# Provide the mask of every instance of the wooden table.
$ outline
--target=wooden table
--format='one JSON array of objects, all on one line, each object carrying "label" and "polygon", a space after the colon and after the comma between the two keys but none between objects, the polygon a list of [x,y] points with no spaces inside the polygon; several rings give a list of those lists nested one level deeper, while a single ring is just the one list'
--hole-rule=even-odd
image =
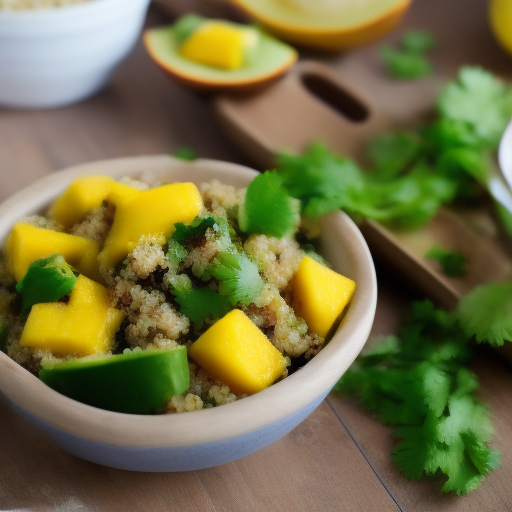
[{"label": "wooden table", "polygon": [[[0,402],[0,510],[83,512],[150,511],[380,511],[512,511],[512,487],[509,476],[512,469],[512,375],[508,367],[492,352],[482,350],[474,367],[481,380],[481,396],[493,413],[496,432],[493,447],[503,452],[503,464],[477,490],[462,498],[440,495],[438,482],[409,482],[391,465],[390,454],[396,442],[388,428],[381,425],[356,404],[332,394],[307,420],[279,442],[247,458],[216,468],[185,473],[169,474],[136,473],[106,468],[77,459],[67,453]],[[88,101],[63,109],[33,112],[0,110],[0,200],[41,176],[67,166],[98,159],[169,152],[185,145],[195,148],[201,156],[246,163],[219,131],[207,101],[168,81],[147,56],[140,43],[105,90]],[[511,74],[512,62],[493,42],[485,19],[485,0],[416,0],[403,26],[433,30],[439,38],[439,46],[432,57],[436,67],[436,76],[420,82],[397,82],[384,76],[377,50],[378,44],[337,56],[307,54],[339,69],[358,83],[363,91],[387,105],[401,105],[396,124],[411,124],[428,112],[443,81],[462,64],[480,64],[507,77]],[[379,267],[379,303],[372,336],[394,332],[399,318],[416,293]],[[152,9],[147,24],[161,24],[166,20]]]}]

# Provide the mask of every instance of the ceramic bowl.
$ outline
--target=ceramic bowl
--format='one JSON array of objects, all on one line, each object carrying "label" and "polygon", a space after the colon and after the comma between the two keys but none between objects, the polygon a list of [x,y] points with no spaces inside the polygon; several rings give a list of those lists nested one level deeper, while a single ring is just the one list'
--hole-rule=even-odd
[{"label": "ceramic bowl", "polygon": [[[293,429],[317,407],[360,352],[370,332],[375,312],[377,292],[374,265],[368,248],[358,228],[344,213],[336,212],[325,217],[322,225],[321,252],[336,270],[356,281],[357,285],[354,297],[335,335],[315,357],[303,367],[282,381],[254,395],[220,407],[173,415],[141,416],[105,411],[72,400],[52,390],[0,351],[0,391],[15,410],[42,429],[67,451],[79,457],[110,467],[142,471],[177,471],[201,469],[218,465],[246,456],[272,443]],[[215,179],[239,188],[247,186],[257,173],[251,169],[230,163],[208,160],[185,162],[166,156],[154,156],[104,161],[78,166],[50,175],[17,193],[0,206],[0,240],[5,240],[13,225],[21,217],[41,211],[67,187],[75,177],[89,173],[110,175],[116,179],[125,176],[138,177],[147,171],[167,182],[191,181],[197,184]]]},{"label": "ceramic bowl", "polygon": [[116,67],[132,48],[138,38],[150,0],[90,0],[86,2],[58,8],[21,11],[0,11],[0,105],[17,108],[48,108],[66,105],[82,100],[96,92],[105,85]]}]

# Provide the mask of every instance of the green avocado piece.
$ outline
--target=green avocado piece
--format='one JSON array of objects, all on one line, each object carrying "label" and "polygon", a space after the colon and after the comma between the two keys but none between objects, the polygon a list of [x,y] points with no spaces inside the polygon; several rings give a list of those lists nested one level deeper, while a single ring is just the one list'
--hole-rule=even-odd
[{"label": "green avocado piece", "polygon": [[245,63],[241,68],[233,70],[224,70],[195,62],[180,55],[179,50],[181,43],[175,32],[175,26],[167,26],[146,31],[144,39],[145,44],[151,56],[164,70],[194,86],[203,88],[214,87],[250,86],[277,76],[281,74],[297,60],[297,53],[295,49],[254,27],[247,27],[247,29],[254,30],[258,35],[258,43],[255,48],[251,48]]},{"label": "green avocado piece", "polygon": [[21,281],[17,283],[16,290],[21,297],[22,301],[22,311],[28,311],[34,304],[57,301],[65,295],[71,292],[77,280],[77,278],[72,267],[67,263],[62,255],[55,254],[46,258],[37,260],[29,266],[27,272]]},{"label": "green avocado piece", "polygon": [[184,394],[189,388],[190,380],[186,346],[181,346],[170,350],[131,351],[97,360],[84,360],[76,359],[53,365],[44,366],[39,373],[40,379],[51,388],[77,401],[96,407],[112,411],[133,414],[154,414],[164,407],[172,396]]}]

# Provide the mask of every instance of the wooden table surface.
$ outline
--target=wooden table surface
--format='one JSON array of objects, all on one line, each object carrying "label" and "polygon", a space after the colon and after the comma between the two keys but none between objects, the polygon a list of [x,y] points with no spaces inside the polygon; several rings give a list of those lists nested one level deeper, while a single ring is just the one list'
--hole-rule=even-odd
[{"label": "wooden table surface", "polygon": [[[481,380],[481,396],[493,413],[496,432],[493,447],[503,452],[503,463],[477,490],[462,498],[441,495],[439,482],[407,482],[390,463],[390,454],[396,442],[388,428],[381,425],[355,403],[331,394],[307,420],[279,442],[246,458],[216,468],[177,474],[137,473],[106,468],[75,458],[67,453],[0,402],[0,510],[83,512],[88,511],[319,511],[494,511],[512,510],[512,487],[509,476],[512,469],[512,374],[504,362],[492,352],[482,350],[474,367]],[[0,110],[0,200],[40,177],[64,167],[93,160],[143,154],[167,153],[185,145],[195,148],[201,156],[247,163],[220,133],[207,100],[173,84],[151,63],[140,42],[106,89],[93,98],[75,106],[47,111]],[[339,69],[392,112],[398,125],[409,125],[428,112],[441,85],[461,64],[479,64],[505,76],[511,76],[512,62],[495,44],[487,26],[484,0],[416,0],[401,26],[433,30],[440,42],[432,57],[436,70],[434,77],[418,82],[398,82],[385,77],[378,56],[378,43],[343,55],[327,56],[308,52],[307,57],[318,59]],[[393,333],[400,317],[417,294],[382,268],[378,268],[380,289],[378,307],[372,336]],[[153,8],[148,16],[148,25],[162,24],[167,20]],[[394,42],[396,33],[387,39]]]}]

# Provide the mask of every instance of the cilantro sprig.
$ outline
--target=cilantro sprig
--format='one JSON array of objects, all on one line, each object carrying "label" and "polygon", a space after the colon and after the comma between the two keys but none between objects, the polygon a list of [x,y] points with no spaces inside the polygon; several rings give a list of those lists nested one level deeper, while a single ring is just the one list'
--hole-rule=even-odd
[{"label": "cilantro sprig", "polygon": [[434,246],[425,253],[425,257],[438,262],[444,274],[450,277],[460,277],[465,275],[466,273],[467,258],[459,251],[450,251],[438,246]]},{"label": "cilantro sprig", "polygon": [[402,325],[397,336],[388,337],[360,356],[335,387],[337,391],[359,399],[368,408],[376,412],[382,421],[395,427],[395,435],[400,441],[393,454],[393,462],[409,479],[418,480],[424,475],[435,477],[444,476],[443,492],[455,492],[460,495],[475,489],[489,472],[500,464],[500,453],[489,448],[493,431],[488,412],[475,396],[478,385],[477,377],[466,367],[472,354],[467,335],[459,324],[456,315],[433,307],[429,301],[413,303],[411,315]]}]

